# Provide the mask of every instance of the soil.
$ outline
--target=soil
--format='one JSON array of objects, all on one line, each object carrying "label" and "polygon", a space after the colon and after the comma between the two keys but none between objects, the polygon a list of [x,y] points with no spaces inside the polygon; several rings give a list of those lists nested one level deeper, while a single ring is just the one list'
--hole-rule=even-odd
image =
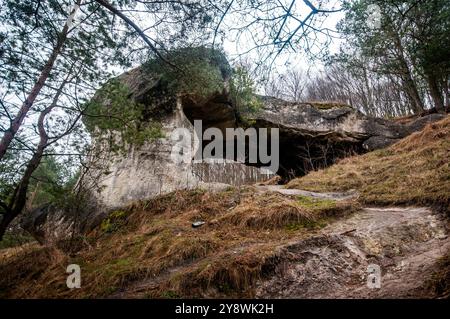
[{"label": "soil", "polygon": [[[450,252],[450,239],[448,235],[449,223],[445,217],[423,207],[394,207],[386,208],[366,207],[359,212],[331,223],[307,238],[300,238],[277,248],[275,252],[281,261],[276,265],[272,273],[257,281],[253,295],[258,298],[418,298],[435,297],[430,294],[429,283],[431,276],[438,268],[438,260]],[[203,260],[197,260],[169,270],[160,276],[144,281],[134,283],[110,297],[116,298],[141,298],[179,271],[195,266]],[[316,193],[299,190],[285,189],[279,185],[259,185],[258,192],[277,192],[288,196],[299,195],[325,199],[344,200],[356,196],[356,193]],[[369,266],[380,268],[379,287],[368,284]],[[259,248],[255,242],[254,246],[240,247],[246,251]]]},{"label": "soil", "polygon": [[[450,251],[450,240],[448,236],[448,223],[445,218],[435,214],[427,208],[411,208],[366,208],[349,218],[335,222],[322,230],[320,234],[306,240],[292,243],[282,248],[290,256],[287,261],[277,267],[276,274],[267,280],[258,282],[256,295],[260,298],[418,298],[430,296],[427,285],[431,275],[438,268],[438,260]],[[369,265],[378,265],[381,271],[380,288],[368,285]]]}]

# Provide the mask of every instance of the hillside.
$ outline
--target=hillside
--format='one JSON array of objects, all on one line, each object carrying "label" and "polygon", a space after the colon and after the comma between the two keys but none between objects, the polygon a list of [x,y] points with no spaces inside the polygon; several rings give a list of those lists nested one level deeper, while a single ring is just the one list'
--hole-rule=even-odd
[{"label": "hillside", "polygon": [[417,132],[388,148],[375,151],[362,156],[358,156],[344,159],[337,164],[326,169],[311,173],[305,177],[292,180],[286,187],[322,192],[343,191],[356,190],[359,195],[359,202],[372,205],[420,205],[431,206],[448,213],[450,208],[450,117],[443,120],[429,125],[423,131]]},{"label": "hillside", "polygon": [[[148,200],[139,201],[115,211],[89,234],[60,243],[58,247],[42,247],[35,244],[0,250],[0,297],[43,298],[137,297],[144,298],[214,297],[349,297],[356,295],[362,297],[425,297],[448,296],[449,262],[445,254],[450,246],[448,238],[448,219],[425,208],[411,208],[404,205],[433,207],[448,214],[450,198],[450,116],[404,139],[388,148],[342,160],[338,164],[290,182],[287,189],[275,186],[230,187],[214,192],[202,190],[178,191]],[[386,277],[386,288],[376,292],[365,289],[364,272],[368,263],[382,264]],[[82,289],[67,290],[65,268],[72,263],[80,264],[82,271]],[[404,272],[396,268],[405,261],[412,268]],[[194,229],[192,222],[205,221],[204,225]],[[392,206],[382,210],[373,206]]]}]

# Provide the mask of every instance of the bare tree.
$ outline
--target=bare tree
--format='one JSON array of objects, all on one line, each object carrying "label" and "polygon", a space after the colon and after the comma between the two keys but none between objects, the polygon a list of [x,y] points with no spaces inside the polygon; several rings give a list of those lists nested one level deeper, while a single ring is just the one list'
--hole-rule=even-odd
[{"label": "bare tree", "polygon": [[300,102],[304,100],[304,96],[305,90],[307,86],[307,79],[306,75],[302,70],[296,69],[289,69],[283,77],[282,80],[282,85],[284,94],[286,97],[288,99],[295,102]]}]

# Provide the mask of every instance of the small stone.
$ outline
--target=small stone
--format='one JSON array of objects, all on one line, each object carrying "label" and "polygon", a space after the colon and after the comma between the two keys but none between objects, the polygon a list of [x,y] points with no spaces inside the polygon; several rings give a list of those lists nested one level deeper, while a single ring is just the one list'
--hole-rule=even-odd
[{"label": "small stone", "polygon": [[195,228],[201,227],[201,226],[205,224],[205,222],[203,221],[197,221],[193,223],[192,222],[192,227]]},{"label": "small stone", "polygon": [[438,234],[437,239],[442,240],[444,240],[448,238],[449,237],[445,234],[443,233],[439,233],[441,234]]}]

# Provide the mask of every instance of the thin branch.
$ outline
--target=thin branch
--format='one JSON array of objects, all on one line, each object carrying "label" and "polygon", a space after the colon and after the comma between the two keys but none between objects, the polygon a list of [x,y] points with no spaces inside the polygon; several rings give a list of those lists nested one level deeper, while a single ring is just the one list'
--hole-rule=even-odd
[{"label": "thin branch", "polygon": [[224,19],[226,15],[230,9],[234,2],[234,0],[231,0],[229,4],[224,12],[221,17],[219,22],[218,23],[215,29],[213,41],[212,46],[214,47],[217,34],[219,30],[220,26]]},{"label": "thin branch", "polygon": [[158,57],[164,62],[169,65],[177,69],[179,69],[178,67],[173,64],[165,58],[162,55],[159,51],[151,42],[146,34],[130,19],[112,5],[106,0],[94,0],[98,3],[119,17],[135,30],[144,41],[149,47],[156,55]]}]

